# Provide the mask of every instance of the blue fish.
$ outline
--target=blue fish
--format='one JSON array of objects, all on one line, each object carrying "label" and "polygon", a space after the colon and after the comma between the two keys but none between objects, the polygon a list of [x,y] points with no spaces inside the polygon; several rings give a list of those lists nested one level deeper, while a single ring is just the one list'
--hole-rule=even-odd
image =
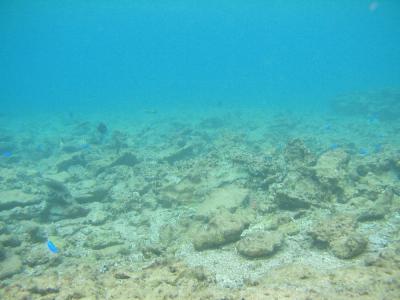
[{"label": "blue fish", "polygon": [[2,156],[8,158],[12,156],[12,152],[8,151],[5,151],[5,153],[4,151],[2,155],[4,155]]},{"label": "blue fish", "polygon": [[89,149],[90,148],[90,144],[86,144],[88,143],[79,145],[79,148],[82,150]]},{"label": "blue fish", "polygon": [[326,123],[323,127],[324,130],[328,131],[332,129],[332,125],[330,123]]},{"label": "blue fish", "polygon": [[329,148],[330,150],[334,150],[338,148],[340,146],[336,143],[332,143]]},{"label": "blue fish", "polygon": [[377,153],[381,152],[382,148],[382,144],[379,143],[374,145],[374,149],[375,153]]},{"label": "blue fish", "polygon": [[360,148],[359,150],[359,154],[363,156],[369,155],[368,154],[369,152],[367,148]]},{"label": "blue fish", "polygon": [[54,245],[54,243],[49,240],[47,242],[47,246],[49,250],[53,253],[59,253],[59,249]]}]

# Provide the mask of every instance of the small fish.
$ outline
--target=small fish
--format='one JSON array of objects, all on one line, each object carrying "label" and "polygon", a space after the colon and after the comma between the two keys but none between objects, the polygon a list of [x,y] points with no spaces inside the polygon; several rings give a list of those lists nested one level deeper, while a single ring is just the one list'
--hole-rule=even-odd
[{"label": "small fish", "polygon": [[359,154],[363,156],[369,155],[368,154],[369,152],[367,148],[360,148],[359,150]]},{"label": "small fish", "polygon": [[381,152],[382,150],[382,144],[378,143],[379,144],[375,144],[374,147],[374,152],[377,153]]},{"label": "small fish", "polygon": [[48,248],[51,252],[56,254],[59,253],[59,249],[54,245],[54,243],[49,240],[47,242],[47,246]]},{"label": "small fish", "polygon": [[324,130],[329,131],[332,129],[332,125],[330,123],[326,123],[323,127]]},{"label": "small fish", "polygon": [[8,151],[4,151],[6,152],[3,152],[2,156],[6,158],[10,158],[12,156],[12,152]]},{"label": "small fish", "polygon": [[371,124],[378,124],[380,120],[379,119],[378,115],[376,114],[372,114],[368,116],[368,123]]},{"label": "small fish", "polygon": [[336,143],[332,143],[329,148],[331,150],[335,150],[340,146]]},{"label": "small fish", "polygon": [[79,145],[79,148],[82,150],[89,149],[90,148],[90,144],[86,143]]}]

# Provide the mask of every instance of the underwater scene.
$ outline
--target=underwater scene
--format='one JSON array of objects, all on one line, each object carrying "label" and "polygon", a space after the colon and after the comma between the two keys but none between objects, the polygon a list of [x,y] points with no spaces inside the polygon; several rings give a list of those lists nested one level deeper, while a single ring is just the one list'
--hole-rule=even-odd
[{"label": "underwater scene", "polygon": [[1,0],[0,5],[0,299],[10,300],[139,299],[192,299],[215,300],[290,299],[303,300],[334,299],[400,299],[400,0],[310,1],[197,1],[193,0],[157,1],[89,1]]}]

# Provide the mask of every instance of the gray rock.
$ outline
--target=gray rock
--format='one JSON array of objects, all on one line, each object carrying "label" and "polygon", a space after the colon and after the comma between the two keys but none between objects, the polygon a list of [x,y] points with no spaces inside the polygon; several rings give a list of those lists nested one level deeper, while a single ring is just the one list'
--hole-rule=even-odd
[{"label": "gray rock", "polygon": [[21,241],[14,235],[11,234],[7,235],[1,235],[0,240],[0,244],[1,244],[5,247],[17,247],[21,245]]},{"label": "gray rock", "polygon": [[194,151],[194,145],[187,145],[175,151],[170,153],[163,158],[163,160],[167,161],[168,163],[172,164],[176,162],[181,160],[188,159],[194,156],[195,152]]},{"label": "gray rock", "polygon": [[87,163],[83,156],[84,155],[78,154],[65,159],[58,163],[56,167],[58,172],[66,171],[72,166],[78,165],[82,166],[86,166]]},{"label": "gray rock", "polygon": [[40,199],[34,195],[27,194],[20,190],[14,189],[16,190],[6,190],[0,191],[0,211],[3,210],[8,210],[12,209],[16,207],[23,207],[32,205],[40,203]]},{"label": "gray rock", "polygon": [[128,152],[123,154],[119,157],[110,165],[111,167],[116,166],[122,166],[120,165],[132,167],[138,163],[139,163],[139,161],[137,157],[132,153],[130,152]]},{"label": "gray rock", "polygon": [[0,242],[0,261],[4,260],[6,256],[6,252],[4,247]]},{"label": "gray rock", "polygon": [[45,245],[41,248],[34,248],[29,251],[24,257],[23,260],[24,264],[25,264],[31,267],[42,265],[49,263],[50,259],[49,252],[45,250]]},{"label": "gray rock", "polygon": [[290,172],[287,176],[282,184],[273,185],[272,189],[275,194],[274,199],[280,209],[287,210],[291,210],[306,209],[314,205],[318,205],[326,199],[326,195],[322,193],[318,185],[314,180],[296,172]]},{"label": "gray rock", "polygon": [[101,210],[92,210],[87,217],[87,223],[93,225],[97,226],[103,224],[108,220],[109,216],[108,214]]},{"label": "gray rock", "polygon": [[343,259],[349,259],[355,257],[359,255],[366,249],[367,243],[367,239],[363,236],[359,234],[355,233],[350,235],[342,237],[333,241],[331,244],[331,249],[333,254],[337,257]]},{"label": "gray rock", "polygon": [[0,234],[6,233],[7,232],[7,228],[5,223],[0,221]]},{"label": "gray rock", "polygon": [[5,258],[0,264],[0,280],[2,280],[11,277],[16,274],[20,273],[22,270],[22,262],[18,255],[10,255]]},{"label": "gray rock", "polygon": [[200,230],[199,231],[193,241],[195,249],[199,251],[207,249],[214,248],[221,246],[228,243],[234,242],[240,239],[241,234],[247,225],[241,218],[236,217],[232,214],[228,214],[220,214],[215,217],[211,219],[207,227]]},{"label": "gray rock", "polygon": [[36,243],[41,243],[47,240],[47,235],[44,229],[38,225],[34,224],[29,224],[26,229],[26,231],[28,235],[31,242]]},{"label": "gray rock", "polygon": [[98,250],[117,245],[119,245],[123,244],[122,240],[119,235],[114,232],[103,230],[98,230],[89,235],[86,241],[85,242],[85,246],[86,246],[94,250]]},{"label": "gray rock", "polygon": [[256,232],[248,235],[239,241],[237,245],[237,249],[240,254],[248,258],[256,258],[270,256],[274,254],[283,244],[283,235],[277,232]]}]

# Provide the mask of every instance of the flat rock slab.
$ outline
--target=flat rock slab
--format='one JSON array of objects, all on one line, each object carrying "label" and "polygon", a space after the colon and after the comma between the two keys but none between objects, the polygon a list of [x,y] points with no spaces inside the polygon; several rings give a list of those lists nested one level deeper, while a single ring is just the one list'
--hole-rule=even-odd
[{"label": "flat rock slab", "polygon": [[22,271],[22,262],[18,255],[13,255],[8,257],[0,263],[0,280],[8,278]]},{"label": "flat rock slab", "polygon": [[40,199],[39,199],[34,195],[27,194],[20,190],[14,189],[16,190],[10,190],[0,191],[0,210],[7,210],[12,209],[16,207],[23,207],[36,204],[40,202]]},{"label": "flat rock slab", "polygon": [[197,232],[193,241],[194,246],[197,251],[203,251],[201,250],[216,248],[228,243],[234,242],[240,239],[241,234],[248,224],[238,217],[232,214],[228,214],[220,214],[211,219],[207,227]]},{"label": "flat rock slab", "polygon": [[232,185],[218,188],[212,191],[206,199],[206,200],[201,203],[198,207],[197,212],[200,214],[207,214],[215,211],[219,208],[225,208],[229,210],[237,208],[248,198],[249,191],[246,189],[238,187]]},{"label": "flat rock slab", "polygon": [[243,256],[249,258],[257,258],[271,256],[282,246],[283,242],[283,235],[277,232],[256,232],[247,235],[242,239],[238,242],[237,247],[238,252]]}]

